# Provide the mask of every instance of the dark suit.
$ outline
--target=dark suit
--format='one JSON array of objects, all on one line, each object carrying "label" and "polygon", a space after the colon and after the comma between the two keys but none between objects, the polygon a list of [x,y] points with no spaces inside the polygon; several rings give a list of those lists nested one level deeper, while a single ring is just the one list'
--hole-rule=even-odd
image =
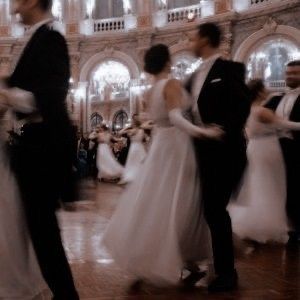
[{"label": "dark suit", "polygon": [[18,181],[33,244],[42,273],[54,295],[54,299],[78,299],[72,276],[61,241],[60,232],[55,212],[59,204],[59,200],[72,201],[74,194],[71,187],[72,169],[73,162],[76,158],[76,139],[67,112],[65,102],[69,84],[70,71],[68,51],[65,39],[57,32],[50,29],[47,25],[43,25],[34,34],[27,45],[13,73],[7,82],[10,87],[16,87],[31,92],[34,96],[37,109],[35,113],[28,115],[16,112],[16,117],[20,119],[39,118],[40,122],[29,122],[23,126],[21,135],[12,149],[12,165]]},{"label": "dark suit", "polygon": [[[244,135],[244,128],[250,109],[250,103],[248,94],[248,90],[244,83],[245,69],[243,64],[217,59],[207,76],[198,99],[198,107],[202,122],[207,125],[214,123],[222,126],[225,132],[225,136],[222,141],[206,140],[195,140],[196,152],[199,163],[201,178],[202,200],[204,204],[204,210],[206,219],[211,231],[215,270],[218,275],[222,275],[231,274],[234,270],[234,259],[231,222],[230,217],[226,209],[231,196],[238,184],[246,164],[246,143]],[[187,85],[187,90],[191,92],[194,79],[194,75]]]},{"label": "dark suit", "polygon": [[127,135],[129,134],[124,134],[122,137],[126,138],[126,146],[122,148],[122,150],[120,152],[119,159],[118,159],[121,164],[121,165],[125,166],[126,164],[127,159],[131,143],[131,140],[129,136]]},{"label": "dark suit", "polygon": [[[299,199],[300,195],[299,189],[300,167],[300,131],[292,131],[292,135],[293,139],[283,138],[279,139],[285,160],[287,177],[287,202],[286,206],[289,219],[295,230],[299,235],[300,231],[300,203]],[[300,122],[300,94],[292,109],[289,119],[291,121]],[[274,96],[265,106],[275,111],[277,108],[283,97],[284,96]]]}]

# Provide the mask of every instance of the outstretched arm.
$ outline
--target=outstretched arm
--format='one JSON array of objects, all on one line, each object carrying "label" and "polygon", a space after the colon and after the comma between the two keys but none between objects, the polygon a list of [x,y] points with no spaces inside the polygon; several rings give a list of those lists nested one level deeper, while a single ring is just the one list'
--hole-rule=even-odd
[{"label": "outstretched arm", "polygon": [[275,114],[272,110],[262,107],[256,109],[256,113],[258,118],[262,123],[266,123],[273,124],[275,128],[280,129],[296,130],[300,130],[300,122],[294,122],[281,118]]}]

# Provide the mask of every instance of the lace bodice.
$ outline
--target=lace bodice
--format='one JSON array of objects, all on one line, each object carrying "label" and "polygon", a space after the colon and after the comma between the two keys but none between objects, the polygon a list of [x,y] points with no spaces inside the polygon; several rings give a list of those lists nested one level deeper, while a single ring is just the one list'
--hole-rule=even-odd
[{"label": "lace bodice", "polygon": [[270,124],[262,123],[258,118],[259,107],[252,107],[251,110],[247,123],[246,127],[246,131],[249,138],[253,138],[267,135],[276,134],[276,129],[274,125]]},{"label": "lace bodice", "polygon": [[[165,86],[167,83],[169,79],[162,79],[153,85],[152,90],[150,94],[150,98],[148,99],[149,103],[149,113],[152,121],[153,120],[157,126],[166,127],[171,127],[172,125],[169,120],[168,113],[165,103],[165,101],[163,93]],[[183,103],[182,110],[187,111],[191,106],[191,102],[189,98],[187,93],[183,90],[182,93],[184,94],[182,95]]]}]

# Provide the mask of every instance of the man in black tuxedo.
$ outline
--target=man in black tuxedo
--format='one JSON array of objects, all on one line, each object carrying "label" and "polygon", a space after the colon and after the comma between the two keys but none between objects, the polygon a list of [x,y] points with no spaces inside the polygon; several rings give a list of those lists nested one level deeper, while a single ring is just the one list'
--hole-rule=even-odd
[{"label": "man in black tuxedo", "polygon": [[[250,104],[247,87],[244,82],[245,76],[245,68],[243,64],[221,59],[219,52],[219,47],[221,40],[221,32],[218,26],[212,23],[207,23],[199,26],[194,39],[194,50],[196,55],[203,59],[202,65],[191,77],[186,86],[194,100],[192,112],[195,123],[201,126],[216,124],[222,127],[225,133],[222,141],[210,140],[195,140],[197,159],[198,157],[201,178],[202,200],[204,204],[204,213],[211,232],[215,271],[217,276],[209,285],[209,291],[215,292],[234,289],[237,285],[237,275],[234,265],[234,254],[232,236],[231,220],[226,208],[232,194],[237,187],[246,164],[246,143],[244,135],[244,128],[250,109]],[[194,283],[197,278],[197,274],[192,274],[187,282]]]},{"label": "man in black tuxedo", "polygon": [[7,81],[7,89],[0,91],[1,97],[6,97],[7,103],[15,112],[16,118],[24,123],[21,133],[12,149],[12,166],[17,178],[35,252],[44,278],[52,292],[55,300],[75,300],[79,299],[62,243],[60,232],[55,212],[59,205],[59,200],[72,202],[74,194],[70,178],[73,176],[72,165],[76,158],[76,137],[67,113],[65,101],[68,90],[70,71],[68,51],[64,37],[52,28],[51,0],[14,0],[13,5],[14,13],[20,14],[23,23],[31,27],[27,33],[29,40],[12,74]]},{"label": "man in black tuxedo", "polygon": [[[300,168],[300,132],[296,131],[284,131],[280,133],[280,142],[284,157],[286,166],[287,180],[287,202],[286,206],[289,219],[293,229],[290,233],[290,243],[299,243],[300,239],[300,192],[299,188]],[[300,122],[300,60],[289,62],[286,71],[286,83],[290,90],[284,95],[272,97],[266,105],[266,107],[275,111],[277,115],[284,119],[296,122]]]}]

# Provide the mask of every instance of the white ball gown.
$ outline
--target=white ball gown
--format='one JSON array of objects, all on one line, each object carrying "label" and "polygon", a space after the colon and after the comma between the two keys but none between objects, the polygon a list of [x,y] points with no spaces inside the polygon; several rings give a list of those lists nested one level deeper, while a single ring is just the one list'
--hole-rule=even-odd
[{"label": "white ball gown", "polygon": [[253,240],[261,243],[272,242],[276,242],[285,243],[288,239],[288,221],[286,213],[286,183],[285,164],[276,129],[274,125],[261,123],[257,118],[258,108],[254,107],[251,111],[247,125],[247,130],[249,138],[249,142],[247,150],[248,162],[248,166],[245,172],[240,192],[237,197],[229,206],[229,210],[232,220],[233,230],[240,238]]},{"label": "white ball gown", "polygon": [[39,269],[26,227],[26,225],[15,179],[9,168],[8,159],[5,155],[3,143],[0,133],[0,173],[1,177],[0,184],[0,270],[0,299],[5,300],[29,300],[40,294],[46,287]]},{"label": "white ball gown", "polygon": [[122,176],[124,168],[119,164],[114,155],[110,146],[111,135],[108,133],[104,132],[99,134],[99,143],[97,151],[97,161],[98,175],[98,179],[114,179],[119,178]]},{"label": "white ball gown", "polygon": [[127,183],[132,182],[135,178],[137,174],[137,173],[146,157],[146,153],[145,148],[143,144],[144,134],[144,130],[140,129],[138,129],[136,133],[131,137],[131,142],[127,160],[121,181],[123,183]]},{"label": "white ball gown", "polygon": [[171,125],[163,96],[163,91],[167,80],[160,80],[154,85],[150,103],[150,115],[158,127],[154,130],[152,144],[146,159],[139,171],[135,180],[130,184],[121,197],[119,205],[106,230],[102,242],[118,265],[140,279],[146,280],[158,285],[175,284],[179,281],[181,272],[186,262],[206,260],[211,254],[211,248],[209,232],[204,219],[200,197],[200,190],[197,166],[194,150],[191,138],[184,132]]}]

